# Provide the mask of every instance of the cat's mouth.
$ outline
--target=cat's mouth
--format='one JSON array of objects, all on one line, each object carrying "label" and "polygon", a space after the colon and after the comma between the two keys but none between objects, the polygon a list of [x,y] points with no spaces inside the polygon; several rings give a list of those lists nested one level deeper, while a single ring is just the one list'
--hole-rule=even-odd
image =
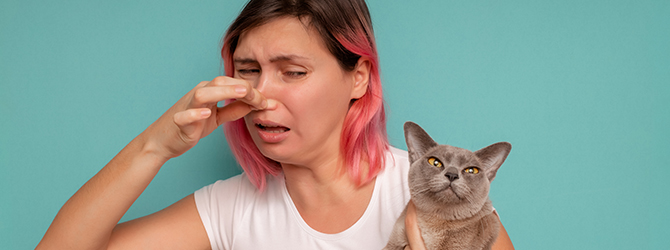
[{"label": "cat's mouth", "polygon": [[456,191],[451,184],[448,184],[440,190],[439,190],[435,193],[440,193],[453,194],[458,200],[462,200],[462,199]]},{"label": "cat's mouth", "polygon": [[461,197],[458,194],[453,188],[450,184],[445,191],[449,191],[455,195],[453,196],[456,196],[460,201]]}]

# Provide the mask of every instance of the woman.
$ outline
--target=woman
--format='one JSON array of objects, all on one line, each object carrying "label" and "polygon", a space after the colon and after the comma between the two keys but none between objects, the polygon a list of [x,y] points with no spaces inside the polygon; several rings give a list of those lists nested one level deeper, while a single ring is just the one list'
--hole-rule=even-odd
[{"label": "woman", "polygon": [[[395,220],[410,199],[406,179],[408,164],[406,153],[388,146],[376,50],[369,13],[363,0],[313,1],[251,0],[227,32],[222,50],[227,76],[200,83],[130,143],[63,206],[38,247],[68,249],[328,249],[381,249],[388,239]],[[117,225],[122,216],[150,182],[165,162],[184,153],[223,123],[232,151],[244,169],[245,174],[215,183],[154,214]],[[418,229],[408,215],[412,248],[422,248]],[[504,232],[494,248],[512,247]],[[225,107],[217,107],[217,102],[226,100]]]}]

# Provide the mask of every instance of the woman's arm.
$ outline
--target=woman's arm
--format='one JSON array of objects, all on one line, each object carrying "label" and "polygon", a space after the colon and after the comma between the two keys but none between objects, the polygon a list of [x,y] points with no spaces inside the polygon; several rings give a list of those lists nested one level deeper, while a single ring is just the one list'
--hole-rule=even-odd
[{"label": "woman's arm", "polygon": [[[412,202],[410,201],[407,208],[407,214],[405,220],[405,224],[409,245],[404,250],[426,250],[416,218],[416,209]],[[492,247],[492,250],[514,250],[513,244],[501,222],[500,224],[501,227],[497,238]],[[494,211],[497,214],[498,213]]]},{"label": "woman's arm", "polygon": [[[501,222],[500,225],[500,230],[497,238],[492,247],[492,250],[514,250],[514,248],[510,238]],[[493,212],[496,213],[496,214],[499,220],[499,217],[496,211]]]},{"label": "woman's arm", "polygon": [[211,249],[209,239],[198,213],[193,195],[192,194],[168,207],[156,213],[117,225],[112,233],[108,249],[204,249]]},{"label": "woman's arm", "polygon": [[[106,249],[108,245],[115,246],[128,242],[146,244],[154,248],[164,243],[171,248],[180,246],[174,242],[191,243],[190,248],[210,245],[200,222],[193,198],[189,196],[169,207],[155,214],[116,226],[118,222],[155,176],[168,159],[179,156],[194,146],[202,137],[206,136],[224,122],[238,119],[250,112],[251,108],[262,109],[268,105],[264,97],[247,82],[227,77],[218,77],[209,82],[202,82],[182,98],[154,123],[134,139],[101,170],[78,190],[62,207],[36,249]],[[228,99],[239,100],[220,108],[216,106],[217,102]],[[140,249],[147,249],[139,245],[135,245]]]}]

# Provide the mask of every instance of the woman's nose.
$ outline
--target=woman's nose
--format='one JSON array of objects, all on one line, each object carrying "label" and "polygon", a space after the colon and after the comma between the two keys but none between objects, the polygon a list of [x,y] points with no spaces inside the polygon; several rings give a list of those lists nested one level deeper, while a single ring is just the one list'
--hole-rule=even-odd
[{"label": "woman's nose", "polygon": [[274,90],[276,86],[275,82],[278,81],[273,74],[265,73],[267,72],[262,72],[257,80],[257,82],[255,87],[257,91],[261,93],[266,99],[268,104],[266,110],[272,110],[276,109],[279,103],[274,97]]},{"label": "woman's nose", "polygon": [[271,73],[267,72],[261,72],[261,73],[258,78],[257,81],[255,88],[260,92],[266,96],[266,92],[269,92],[272,87],[274,81],[275,81],[274,77]]}]

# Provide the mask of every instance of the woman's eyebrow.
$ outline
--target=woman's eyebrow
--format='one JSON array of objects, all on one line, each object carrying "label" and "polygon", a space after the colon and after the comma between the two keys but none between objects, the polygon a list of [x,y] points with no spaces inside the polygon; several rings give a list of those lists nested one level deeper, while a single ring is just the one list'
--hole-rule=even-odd
[{"label": "woman's eyebrow", "polygon": [[[293,54],[288,54],[290,55],[280,55],[272,57],[269,61],[272,63],[278,62],[282,62],[300,60],[307,60],[308,58],[306,57]],[[256,60],[251,58],[235,58],[234,57],[233,62],[237,64],[258,64],[260,63]]]},{"label": "woman's eyebrow", "polygon": [[302,60],[309,59],[306,57],[301,56],[297,55],[292,54],[288,55],[279,55],[271,58],[270,61],[271,62],[280,62],[287,61]]},{"label": "woman's eyebrow", "polygon": [[248,58],[236,58],[232,61],[237,64],[258,64],[258,61],[254,59]]}]

